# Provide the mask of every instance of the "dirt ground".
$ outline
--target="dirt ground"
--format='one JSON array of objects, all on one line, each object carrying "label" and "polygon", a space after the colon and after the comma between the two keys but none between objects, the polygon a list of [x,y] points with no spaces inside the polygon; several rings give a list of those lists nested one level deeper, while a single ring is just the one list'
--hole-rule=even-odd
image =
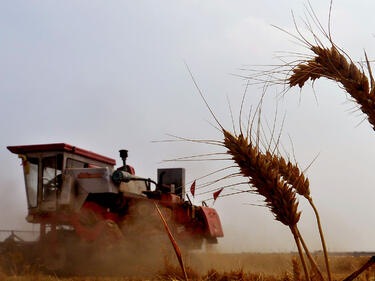
[{"label": "dirt ground", "polygon": [[[216,269],[220,271],[226,271],[242,269],[247,272],[253,272],[276,275],[292,271],[292,266],[291,259],[295,256],[298,260],[298,253],[238,253],[234,254],[226,253],[195,253],[185,257],[186,263],[197,271],[202,273],[212,269]],[[358,257],[352,256],[344,256],[331,256],[330,259],[333,273],[338,274],[345,274],[350,273],[358,268],[370,258],[365,256]],[[319,266],[323,269],[325,268],[323,255],[314,255],[314,257],[318,262]]]},{"label": "dirt ground", "polygon": [[[277,253],[238,253],[234,254],[224,253],[208,253],[196,252],[185,256],[184,258],[188,273],[189,280],[204,280],[211,281],[218,280],[222,281],[229,280],[276,281],[274,280],[294,281],[291,259],[298,256],[296,254],[288,253],[283,254]],[[140,265],[137,270],[133,270],[131,275],[128,275],[124,272],[111,277],[94,274],[97,276],[59,276],[42,273],[34,269],[30,269],[20,273],[8,273],[0,272],[0,281],[48,281],[97,281],[101,280],[105,281],[150,280],[183,280],[179,268],[174,260],[169,260],[174,257],[166,257],[161,268],[150,275],[149,271]],[[330,259],[334,280],[342,280],[349,275],[367,261],[370,257],[363,256],[359,257],[349,256],[331,256]],[[375,281],[375,267],[373,267],[362,275],[356,280],[365,281]],[[323,256],[319,255],[315,255],[315,259],[317,260],[320,267],[324,270],[324,263]]]}]

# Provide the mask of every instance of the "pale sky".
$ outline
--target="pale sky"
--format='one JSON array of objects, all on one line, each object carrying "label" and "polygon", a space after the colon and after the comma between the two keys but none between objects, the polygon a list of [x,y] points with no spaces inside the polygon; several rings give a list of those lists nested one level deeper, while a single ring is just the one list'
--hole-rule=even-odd
[{"label": "pale sky", "polygon": [[[236,120],[245,82],[234,74],[247,75],[243,68],[255,68],[249,65],[277,64],[277,52],[309,52],[292,42],[291,38],[270,25],[275,25],[294,32],[291,9],[298,19],[304,17],[306,1],[88,1],[20,1],[0,1],[0,136],[0,229],[33,229],[24,221],[27,211],[22,170],[19,159],[5,148],[9,145],[64,142],[117,159],[119,164],[118,149],[129,149],[129,163],[134,166],[139,176],[155,178],[157,167],[186,167],[188,182],[230,164],[218,161],[191,163],[161,162],[178,157],[221,151],[212,146],[185,142],[157,143],[152,141],[169,139],[168,134],[191,138],[220,140],[221,135],[209,122],[213,121],[198,94],[185,66],[186,61],[213,110],[225,127],[231,129],[231,119],[227,101],[228,95]],[[320,80],[315,85],[316,100],[310,86],[306,86],[301,93],[296,89],[279,98],[280,88],[272,87],[268,89],[263,108],[264,118],[272,123],[277,102],[280,120],[285,112],[286,118],[282,133],[282,141],[287,151],[292,153],[289,135],[293,142],[295,156],[301,167],[306,167],[319,154],[318,158],[307,172],[310,182],[312,195],[320,211],[329,249],[333,251],[375,251],[375,216],[374,201],[375,133],[360,112],[352,112],[353,105],[338,86],[331,82]],[[218,249],[222,251],[285,251],[296,250],[292,238],[287,228],[274,220],[266,208],[249,205],[261,203],[261,198],[247,194],[238,196],[219,198],[215,206],[222,220],[225,238],[219,240]],[[333,40],[356,60],[363,59],[363,49],[367,50],[370,60],[374,56],[373,1],[336,1],[333,6],[332,23]],[[310,208],[301,198],[300,205],[302,212],[300,228],[312,250],[320,250],[318,236]],[[310,2],[326,27],[329,1],[316,0]],[[262,90],[260,86],[253,86],[248,91],[244,111],[258,103]],[[195,198],[196,205],[211,195],[203,195]],[[220,183],[209,188],[220,188]]]}]

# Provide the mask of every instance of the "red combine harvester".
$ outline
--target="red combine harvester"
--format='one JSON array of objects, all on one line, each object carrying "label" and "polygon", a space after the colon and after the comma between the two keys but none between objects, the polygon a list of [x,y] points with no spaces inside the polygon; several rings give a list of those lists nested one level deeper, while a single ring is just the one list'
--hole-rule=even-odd
[{"label": "red combine harvester", "polygon": [[205,206],[194,206],[189,200],[185,200],[185,172],[184,168],[158,169],[158,181],[136,176],[134,168],[126,163],[128,154],[127,150],[120,150],[123,166],[115,170],[115,160],[65,143],[35,145],[7,146],[11,152],[17,154],[22,159],[28,207],[27,222],[40,225],[40,234],[37,242],[14,241],[15,234],[2,243],[1,251],[21,249],[25,259],[39,260],[50,270],[64,270],[67,261],[72,261],[70,254],[72,248],[77,252],[91,251],[96,253],[116,249],[125,245],[130,247],[125,251],[138,250],[152,241],[152,237],[167,235],[155,209],[154,202],[158,204],[176,240],[185,249],[201,249],[204,239],[209,243],[217,243],[217,237],[224,237],[218,213],[212,208]]}]

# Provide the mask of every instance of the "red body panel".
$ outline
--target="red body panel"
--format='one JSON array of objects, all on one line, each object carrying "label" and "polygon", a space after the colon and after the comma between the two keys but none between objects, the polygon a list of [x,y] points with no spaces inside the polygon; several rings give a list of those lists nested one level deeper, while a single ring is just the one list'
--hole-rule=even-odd
[{"label": "red body panel", "polygon": [[215,209],[207,207],[205,207],[201,206],[203,212],[207,227],[207,230],[210,237],[222,237],[224,236],[221,224],[220,219]]},{"label": "red body panel", "polygon": [[14,146],[10,146],[6,147],[13,153],[20,154],[27,152],[50,151],[63,151],[70,152],[99,161],[105,163],[112,165],[116,165],[116,161],[113,159],[93,152],[76,147],[65,143],[55,143],[53,144],[42,144],[30,145]]},{"label": "red body panel", "polygon": [[[80,213],[73,214],[71,218],[71,222],[76,232],[83,240],[88,241],[95,241],[103,232],[106,226],[106,223],[110,221],[115,223],[119,220],[117,214],[107,211],[107,209],[93,202],[85,202],[82,207]],[[83,224],[82,220],[87,222],[87,219],[94,219],[95,225],[92,226]]]}]

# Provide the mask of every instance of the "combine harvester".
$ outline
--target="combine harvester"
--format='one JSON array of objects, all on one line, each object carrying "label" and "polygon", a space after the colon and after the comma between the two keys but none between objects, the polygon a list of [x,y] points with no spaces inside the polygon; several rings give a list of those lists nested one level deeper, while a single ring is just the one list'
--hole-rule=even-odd
[{"label": "combine harvester", "polygon": [[103,253],[124,251],[131,254],[136,261],[138,254],[156,242],[155,237],[167,237],[162,223],[155,209],[155,203],[157,203],[174,237],[183,249],[200,249],[204,241],[208,243],[217,243],[217,237],[224,237],[218,213],[212,208],[205,206],[195,206],[189,200],[185,201],[185,172],[184,168],[157,169],[158,181],[136,176],[134,168],[126,163],[128,150],[120,150],[123,166],[115,170],[115,160],[65,143],[36,145],[10,146],[7,148],[22,159],[28,207],[27,222],[40,225],[40,234],[37,241],[25,242],[14,233],[0,244],[0,252],[3,258],[12,256],[16,252],[20,259],[31,264],[40,263],[49,271],[64,272],[72,264],[86,260],[91,256]]}]

